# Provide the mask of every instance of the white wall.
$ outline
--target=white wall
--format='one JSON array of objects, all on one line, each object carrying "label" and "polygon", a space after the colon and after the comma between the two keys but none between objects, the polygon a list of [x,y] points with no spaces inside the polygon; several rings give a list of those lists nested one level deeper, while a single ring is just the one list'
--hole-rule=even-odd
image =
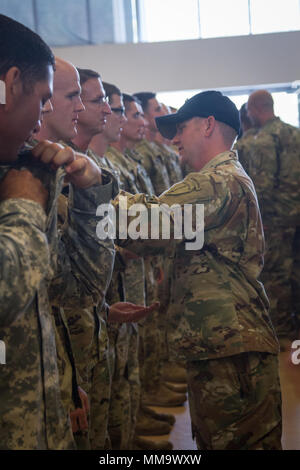
[{"label": "white wall", "polygon": [[246,86],[250,87],[257,84],[290,83],[300,78],[300,32],[293,32],[223,38],[194,40],[160,43],[114,44],[60,48],[54,48],[55,54],[83,68],[91,68],[101,73],[103,80],[116,84],[124,91],[130,93],[149,90],[162,91],[217,88]]}]

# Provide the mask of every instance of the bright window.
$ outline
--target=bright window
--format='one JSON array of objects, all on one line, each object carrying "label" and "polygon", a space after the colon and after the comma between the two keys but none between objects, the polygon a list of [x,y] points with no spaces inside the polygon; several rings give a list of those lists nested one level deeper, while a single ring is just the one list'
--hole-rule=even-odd
[{"label": "bright window", "polygon": [[168,41],[191,39],[199,38],[199,25],[198,0],[143,0],[139,2],[140,10],[140,39],[147,42]]},{"label": "bright window", "polygon": [[248,35],[250,31],[249,20],[248,0],[200,0],[200,23],[201,37],[206,38],[232,36],[243,35]]},{"label": "bright window", "polygon": [[297,30],[300,30],[300,15],[299,0],[250,0],[251,28],[251,32],[255,34]]},{"label": "bright window", "polygon": [[[272,94],[274,102],[274,109],[275,115],[281,118],[285,122],[295,126],[299,128],[298,97],[296,93],[288,93],[283,91],[281,92],[273,92]],[[181,90],[183,91],[161,92],[156,94],[159,101],[173,107],[178,108],[184,104],[185,100],[200,92],[202,90]],[[249,94],[239,94],[238,89],[235,95],[228,95],[231,100],[235,103],[238,109],[240,109],[243,103],[247,102]],[[222,93],[226,94],[226,90]]]}]

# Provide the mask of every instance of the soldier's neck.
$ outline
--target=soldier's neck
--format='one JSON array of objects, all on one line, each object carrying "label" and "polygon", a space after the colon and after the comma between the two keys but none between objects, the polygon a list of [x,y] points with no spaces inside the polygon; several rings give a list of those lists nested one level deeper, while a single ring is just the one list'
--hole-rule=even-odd
[{"label": "soldier's neck", "polygon": [[47,127],[47,126],[42,125],[42,126],[39,132],[35,134],[35,138],[39,141],[48,140],[52,142],[59,142],[60,140],[64,140],[61,136],[57,135],[57,133],[53,130],[52,129]]},{"label": "soldier's neck", "polygon": [[102,157],[105,153],[110,143],[108,141],[103,133],[99,133],[92,138],[89,145],[89,148],[93,151],[99,156]]},{"label": "soldier's neck", "polygon": [[87,150],[91,141],[92,136],[87,134],[78,132],[76,136],[72,139],[72,141],[82,152],[86,153]]},{"label": "soldier's neck", "polygon": [[119,151],[119,152],[123,154],[124,149],[123,146],[122,146],[120,141],[116,142],[114,142],[110,144],[111,146],[112,147]]},{"label": "soldier's neck", "polygon": [[266,125],[269,122],[276,118],[277,117],[273,114],[275,113],[266,113],[260,116],[260,127],[262,127]]}]

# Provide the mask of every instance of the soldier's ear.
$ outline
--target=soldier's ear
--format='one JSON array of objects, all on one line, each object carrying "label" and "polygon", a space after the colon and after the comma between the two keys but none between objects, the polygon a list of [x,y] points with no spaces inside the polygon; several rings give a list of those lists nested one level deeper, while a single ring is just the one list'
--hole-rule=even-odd
[{"label": "soldier's ear", "polygon": [[10,111],[14,105],[18,100],[18,99],[23,93],[23,85],[21,77],[21,73],[19,68],[14,66],[9,69],[6,73],[4,78],[6,89],[6,97],[5,110]]},{"label": "soldier's ear", "polygon": [[210,137],[215,127],[215,125],[216,121],[214,116],[210,116],[206,118],[205,123],[205,135],[206,137]]}]

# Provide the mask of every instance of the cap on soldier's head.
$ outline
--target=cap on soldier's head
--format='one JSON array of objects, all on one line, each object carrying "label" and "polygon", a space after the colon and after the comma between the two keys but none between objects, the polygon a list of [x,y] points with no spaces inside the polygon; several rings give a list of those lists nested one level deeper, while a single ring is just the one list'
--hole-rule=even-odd
[{"label": "cap on soldier's head", "polygon": [[218,91],[205,91],[198,94],[187,100],[183,106],[176,113],[156,118],[157,127],[162,136],[168,139],[173,139],[177,132],[177,125],[194,117],[203,117],[214,116],[216,120],[224,123],[236,130],[237,134],[239,134],[240,128],[240,123],[239,112],[233,102],[229,98]]}]

